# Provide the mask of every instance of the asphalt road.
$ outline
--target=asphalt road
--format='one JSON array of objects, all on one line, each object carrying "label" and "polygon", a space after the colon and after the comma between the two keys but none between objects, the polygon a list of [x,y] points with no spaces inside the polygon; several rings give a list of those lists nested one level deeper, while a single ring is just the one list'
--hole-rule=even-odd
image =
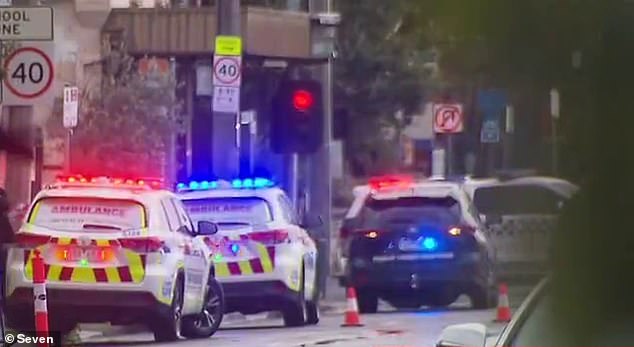
[{"label": "asphalt road", "polygon": [[[336,293],[331,292],[330,298],[326,300],[325,312],[320,323],[316,326],[311,326],[296,328],[284,328],[280,319],[266,315],[259,315],[228,319],[220,331],[210,339],[198,340],[184,340],[173,343],[154,343],[151,334],[144,332],[111,336],[101,336],[97,333],[83,332],[81,345],[94,346],[185,346],[248,347],[252,346],[265,347],[298,347],[321,346],[342,347],[433,346],[443,328],[452,324],[477,322],[486,324],[491,327],[492,332],[499,332],[504,326],[493,322],[496,310],[470,310],[467,298],[462,298],[449,308],[441,311],[424,309],[413,311],[396,311],[382,302],[379,313],[360,317],[364,327],[341,327],[345,302],[340,288]],[[531,289],[527,286],[510,286],[510,305],[516,309]]]}]

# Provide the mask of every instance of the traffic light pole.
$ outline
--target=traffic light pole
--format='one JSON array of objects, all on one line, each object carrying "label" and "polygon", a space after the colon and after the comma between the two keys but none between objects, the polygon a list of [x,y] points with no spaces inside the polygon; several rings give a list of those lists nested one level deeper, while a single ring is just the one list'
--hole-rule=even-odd
[{"label": "traffic light pole", "polygon": [[[241,115],[237,114],[232,114],[213,112],[213,118],[212,122],[213,128],[212,153],[213,172],[216,176],[226,178],[235,176],[239,168],[239,162],[238,135],[236,129],[236,123]],[[230,0],[216,0],[216,9],[217,35],[237,36],[241,36],[241,10],[240,1]]]},{"label": "traffic light pole", "polygon": [[[316,74],[321,81],[323,89],[324,131],[324,141],[320,151],[312,157],[310,169],[310,212],[321,215],[324,223],[317,239],[319,250],[319,286],[323,297],[326,293],[327,281],[330,272],[330,265],[331,229],[332,223],[331,219],[332,185],[330,162],[330,152],[332,136],[332,125],[333,107],[332,88],[333,84],[332,77],[333,70],[332,65],[332,60],[329,58],[327,63],[317,68]],[[310,10],[312,14],[331,12],[332,6],[332,0],[312,0],[310,4]]]}]

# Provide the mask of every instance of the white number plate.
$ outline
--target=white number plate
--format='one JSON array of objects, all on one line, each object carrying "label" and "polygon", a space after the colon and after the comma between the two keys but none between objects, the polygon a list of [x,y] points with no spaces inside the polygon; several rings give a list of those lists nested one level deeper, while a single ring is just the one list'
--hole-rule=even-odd
[{"label": "white number plate", "polygon": [[405,238],[404,238],[399,241],[399,249],[403,251],[420,251],[423,249],[418,241],[419,240],[412,240]]}]

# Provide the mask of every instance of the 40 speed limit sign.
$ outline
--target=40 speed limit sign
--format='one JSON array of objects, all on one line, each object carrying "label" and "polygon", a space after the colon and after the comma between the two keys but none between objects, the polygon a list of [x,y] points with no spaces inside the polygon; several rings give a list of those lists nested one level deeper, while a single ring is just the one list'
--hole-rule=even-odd
[{"label": "40 speed limit sign", "polygon": [[54,96],[53,83],[55,77],[54,58],[54,47],[52,42],[32,43],[28,43],[24,42],[4,59],[4,67],[5,75],[2,83],[3,95],[2,104],[8,106],[28,106],[36,104],[48,103],[52,102]]},{"label": "40 speed limit sign", "polygon": [[215,56],[213,66],[213,86],[230,87],[239,87],[241,84],[241,56]]}]

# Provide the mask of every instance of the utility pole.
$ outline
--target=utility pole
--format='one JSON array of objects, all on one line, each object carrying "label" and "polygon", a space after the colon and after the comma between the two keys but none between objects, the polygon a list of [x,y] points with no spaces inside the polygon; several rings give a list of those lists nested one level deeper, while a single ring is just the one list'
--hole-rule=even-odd
[{"label": "utility pole", "polygon": [[[238,128],[240,113],[240,87],[214,84],[213,97],[213,130],[212,153],[213,172],[217,177],[228,178],[236,175],[239,169]],[[240,59],[236,71],[241,75],[241,60],[242,53],[241,30],[241,10],[240,1],[234,0],[216,0],[216,19],[217,23],[215,57],[223,56],[231,56]],[[224,36],[233,39],[228,46],[218,41],[218,36]],[[213,71],[216,80],[218,73],[216,64],[214,64]],[[229,69],[228,64],[222,73],[230,73],[234,71]],[[219,47],[226,47],[228,51],[219,51]],[[216,106],[222,104],[227,107]]]},{"label": "utility pole", "polygon": [[332,61],[334,48],[324,48],[324,42],[334,42],[334,28],[338,23],[338,17],[330,23],[332,11],[332,0],[312,0],[309,4],[309,9],[312,16],[316,16],[319,20],[319,24],[325,29],[314,35],[317,41],[313,42],[313,51],[326,51],[328,55],[327,61],[316,69],[316,76],[320,79],[323,88],[324,116],[324,139],[322,149],[311,158],[310,173],[310,184],[309,211],[320,214],[324,222],[317,238],[319,257],[319,283],[322,295],[326,295],[326,287],[327,279],[330,274],[330,254],[332,227],[332,182],[330,154],[332,135],[333,97],[332,93],[333,81],[333,66]]}]

